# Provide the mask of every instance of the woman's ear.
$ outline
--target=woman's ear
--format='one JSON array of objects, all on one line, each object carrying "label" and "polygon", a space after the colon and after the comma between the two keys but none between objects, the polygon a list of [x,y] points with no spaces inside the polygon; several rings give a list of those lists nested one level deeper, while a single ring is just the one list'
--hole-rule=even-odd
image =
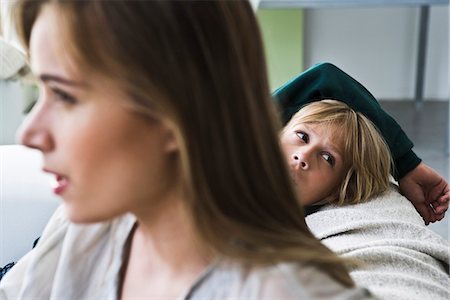
[{"label": "woman's ear", "polygon": [[164,130],[164,149],[169,153],[171,153],[178,152],[179,148],[178,140],[176,136],[177,136],[175,131],[174,126],[170,126],[167,124],[163,124]]}]

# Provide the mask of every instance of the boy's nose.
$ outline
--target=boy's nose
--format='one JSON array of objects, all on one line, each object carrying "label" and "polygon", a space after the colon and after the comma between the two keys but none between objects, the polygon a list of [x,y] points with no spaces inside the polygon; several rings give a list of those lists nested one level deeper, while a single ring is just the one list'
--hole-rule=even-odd
[{"label": "boy's nose", "polygon": [[294,154],[293,154],[292,158],[296,166],[297,164],[298,166],[298,167],[304,170],[307,170],[309,167],[308,161],[307,160],[305,156],[306,155]]}]

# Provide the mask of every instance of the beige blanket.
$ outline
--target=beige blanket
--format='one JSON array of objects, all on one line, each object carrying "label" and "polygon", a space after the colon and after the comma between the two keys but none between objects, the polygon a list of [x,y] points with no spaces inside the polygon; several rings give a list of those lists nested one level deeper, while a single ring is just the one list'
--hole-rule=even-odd
[{"label": "beige blanket", "polygon": [[367,287],[376,296],[382,299],[415,299],[419,300],[430,299],[450,299],[450,278],[449,273],[450,243],[426,227],[423,221],[410,202],[398,193],[394,185],[388,192],[365,203],[340,207],[328,205],[306,218],[307,223],[314,235],[335,252],[345,257],[356,258],[364,263],[365,267],[359,267],[351,270],[351,274],[357,285]]}]

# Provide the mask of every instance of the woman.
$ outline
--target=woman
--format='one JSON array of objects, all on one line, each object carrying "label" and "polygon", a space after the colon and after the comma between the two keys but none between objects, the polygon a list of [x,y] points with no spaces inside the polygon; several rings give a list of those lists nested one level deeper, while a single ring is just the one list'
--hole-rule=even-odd
[{"label": "woman", "polygon": [[345,103],[333,100],[323,100],[308,104],[299,110],[291,119],[282,131],[281,142],[289,162],[302,205],[324,205],[320,210],[309,215],[306,219],[308,226],[320,240],[338,254],[348,258],[358,259],[365,264],[353,268],[350,273],[357,284],[368,288],[373,294],[381,299],[450,299],[450,276],[448,267],[450,260],[449,243],[426,227],[410,202],[399,194],[396,186],[391,185],[389,178],[392,162],[389,149],[374,125],[364,115],[349,108]]},{"label": "woman", "polygon": [[39,101],[23,126],[20,136],[22,143],[43,152],[45,171],[54,174],[53,190],[65,201],[63,207],[55,213],[35,249],[22,259],[0,283],[0,298],[85,299],[145,298],[186,299],[304,299],[321,298],[358,299],[369,297],[366,290],[354,288],[343,262],[317,241],[307,229],[301,209],[298,205],[277,140],[277,128],[269,97],[260,36],[250,4],[243,1],[49,1],[21,0],[17,13],[20,32],[30,53],[32,70],[39,80],[42,93]]}]

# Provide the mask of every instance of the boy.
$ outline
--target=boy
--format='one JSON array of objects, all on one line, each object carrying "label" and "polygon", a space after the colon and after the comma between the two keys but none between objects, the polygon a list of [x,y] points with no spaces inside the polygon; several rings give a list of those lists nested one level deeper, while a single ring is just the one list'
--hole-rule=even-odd
[{"label": "boy", "polygon": [[362,114],[354,111],[342,102],[331,100],[322,100],[305,106],[294,115],[281,133],[281,142],[287,157],[300,200],[303,205],[323,205],[318,211],[309,215],[306,219],[308,225],[315,236],[332,250],[345,257],[359,260],[364,264],[349,271],[357,284],[369,288],[375,296],[385,299],[450,299],[449,254],[449,243],[425,227],[421,218],[410,202],[399,194],[396,187],[390,183],[390,176],[392,161],[389,149],[374,125]]}]

